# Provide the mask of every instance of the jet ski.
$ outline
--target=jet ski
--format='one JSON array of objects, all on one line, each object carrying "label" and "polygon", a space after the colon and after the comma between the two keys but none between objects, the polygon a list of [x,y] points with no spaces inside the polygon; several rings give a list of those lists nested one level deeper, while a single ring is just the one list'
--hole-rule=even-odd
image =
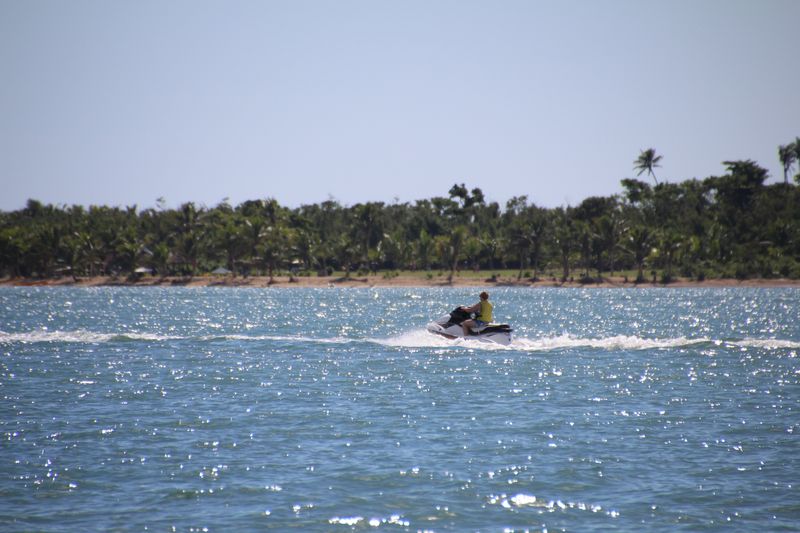
[{"label": "jet ski", "polygon": [[[427,325],[427,331],[451,339],[464,338],[462,323],[472,317],[459,306],[449,314]],[[480,328],[471,328],[470,335],[466,338],[492,342],[504,345],[510,344],[512,328],[507,324],[503,324],[489,323]]]}]

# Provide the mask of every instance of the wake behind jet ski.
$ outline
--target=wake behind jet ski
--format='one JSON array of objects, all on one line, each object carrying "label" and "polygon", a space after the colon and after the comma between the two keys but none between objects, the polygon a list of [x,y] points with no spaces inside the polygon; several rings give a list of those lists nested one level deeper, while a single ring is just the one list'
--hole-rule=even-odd
[{"label": "wake behind jet ski", "polygon": [[[427,331],[450,339],[465,338],[462,323],[471,319],[470,313],[466,312],[463,307],[458,307],[449,314],[444,316],[437,320],[428,324]],[[492,342],[504,345],[510,344],[512,328],[507,324],[488,323],[480,326],[468,328],[468,334],[466,338]]]}]

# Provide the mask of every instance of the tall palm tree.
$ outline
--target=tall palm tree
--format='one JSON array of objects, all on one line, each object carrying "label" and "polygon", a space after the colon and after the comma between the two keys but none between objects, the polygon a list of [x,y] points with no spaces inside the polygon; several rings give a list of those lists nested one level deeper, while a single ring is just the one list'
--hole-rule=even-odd
[{"label": "tall palm tree", "polygon": [[642,151],[636,161],[634,161],[634,169],[640,171],[636,174],[639,175],[646,171],[652,176],[657,186],[659,183],[653,171],[653,168],[659,167],[658,163],[662,159],[662,155],[656,155],[654,148],[650,148]]},{"label": "tall palm tree", "polygon": [[[800,169],[800,137],[797,137],[792,145],[793,150],[795,158],[795,161],[798,163],[799,171]],[[794,179],[800,184],[800,170]]]},{"label": "tall palm tree", "polygon": [[800,152],[800,148],[798,150],[794,142],[787,145],[778,147],[778,153],[779,159],[783,166],[785,184],[788,184],[788,176],[792,167],[797,160],[798,156],[796,152]]}]

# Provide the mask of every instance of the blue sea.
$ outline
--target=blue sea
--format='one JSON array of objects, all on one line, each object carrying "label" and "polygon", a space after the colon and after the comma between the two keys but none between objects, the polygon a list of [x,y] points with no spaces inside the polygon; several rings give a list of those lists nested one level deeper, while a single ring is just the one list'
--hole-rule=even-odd
[{"label": "blue sea", "polygon": [[510,346],[435,338],[424,325],[460,304],[475,304],[479,289],[433,288],[15,288],[0,288],[0,530],[5,531],[504,531],[800,531],[800,289],[491,289],[496,320],[512,324],[515,338]]}]

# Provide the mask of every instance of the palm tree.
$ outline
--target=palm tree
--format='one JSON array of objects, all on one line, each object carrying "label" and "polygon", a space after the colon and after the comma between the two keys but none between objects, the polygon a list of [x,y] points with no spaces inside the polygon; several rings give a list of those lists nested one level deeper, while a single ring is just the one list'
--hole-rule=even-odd
[{"label": "palm tree", "polygon": [[525,268],[526,268],[528,259],[530,255],[531,243],[529,231],[521,217],[516,217],[509,226],[508,231],[508,238],[507,243],[509,248],[507,252],[514,253],[515,251],[517,257],[519,270],[517,279],[521,280]]},{"label": "palm tree", "polygon": [[636,282],[640,283],[644,281],[643,273],[645,260],[649,254],[652,241],[652,236],[649,229],[645,226],[635,226],[629,229],[628,236],[628,244],[627,248],[633,257],[638,269]]},{"label": "palm tree", "polygon": [[562,269],[562,282],[566,282],[569,277],[570,271],[570,259],[575,245],[576,235],[575,223],[569,211],[562,207],[555,210],[554,221],[555,227],[553,237],[553,241],[557,250]]},{"label": "palm tree", "polygon": [[4,275],[8,273],[13,277],[30,275],[30,270],[26,261],[31,245],[31,240],[26,228],[20,226],[16,227],[0,228],[0,274]]},{"label": "palm tree", "polygon": [[384,210],[383,202],[370,202],[365,204],[357,204],[352,209],[352,229],[354,233],[354,238],[362,247],[362,261],[369,263],[369,250],[378,244],[384,232],[383,230],[384,226],[381,216]]},{"label": "palm tree", "polygon": [[225,256],[226,264],[228,269],[235,273],[237,269],[237,263],[245,247],[244,234],[241,221],[231,217],[217,224],[213,228],[213,239],[212,250],[215,255]]},{"label": "palm tree", "polygon": [[406,241],[399,232],[395,233],[385,233],[377,246],[375,253],[377,261],[385,268],[395,269],[400,268],[404,261],[406,253]]},{"label": "palm tree", "polygon": [[482,255],[488,259],[489,263],[489,269],[494,271],[496,257],[500,247],[500,242],[498,238],[488,233],[482,233],[479,239],[482,251]]},{"label": "palm tree", "polygon": [[792,167],[797,160],[800,149],[799,150],[794,142],[787,145],[778,147],[778,151],[779,159],[783,166],[785,184],[788,184],[788,176]]},{"label": "palm tree", "polygon": [[660,248],[659,253],[663,255],[665,263],[666,270],[663,277],[665,282],[669,282],[672,281],[672,271],[673,263],[683,244],[681,238],[680,234],[673,230],[665,230],[658,235],[658,243]]},{"label": "palm tree", "polygon": [[267,268],[269,279],[268,284],[274,283],[274,274],[279,265],[286,259],[287,244],[286,233],[282,227],[272,226],[268,226],[265,231],[264,240],[265,246],[263,256],[263,260]]},{"label": "palm tree", "polygon": [[449,237],[449,247],[450,273],[447,281],[451,283],[458,265],[458,262],[462,254],[462,250],[469,234],[465,226],[457,226],[452,231]]},{"label": "palm tree", "polygon": [[180,255],[180,260],[184,262],[189,274],[193,276],[197,270],[202,238],[202,212],[198,210],[192,201],[182,205],[178,214],[178,223],[176,228],[177,236],[177,249]]},{"label": "palm tree", "polygon": [[422,229],[416,242],[416,248],[415,252],[416,258],[421,264],[421,265],[426,271],[430,270],[430,259],[433,252],[434,244],[433,240],[425,229]]},{"label": "palm tree", "polygon": [[[603,265],[607,265],[611,275],[613,276],[616,264],[616,254],[619,243],[619,238],[622,231],[622,227],[621,222],[614,212],[602,216],[598,219],[594,220],[592,225],[596,237],[595,242],[596,248],[598,273],[601,278]],[[606,261],[602,261],[605,255]]]},{"label": "palm tree", "polygon": [[305,269],[311,269],[319,264],[319,255],[320,249],[318,239],[308,229],[302,229],[294,233],[294,245],[293,249],[302,261]]},{"label": "palm tree", "polygon": [[[798,166],[800,171],[800,137],[797,137],[792,145],[793,150],[795,158],[795,160],[798,164]],[[795,180],[800,184],[800,172],[795,176]]]},{"label": "palm tree", "polygon": [[157,243],[153,246],[151,259],[152,265],[162,280],[168,275],[169,271],[170,250],[167,244],[163,241]]},{"label": "palm tree", "polygon": [[636,174],[639,175],[646,171],[652,176],[657,186],[659,183],[652,169],[661,166],[657,164],[662,158],[662,156],[656,154],[654,148],[649,148],[646,150],[642,151],[636,161],[634,161],[634,169],[640,171]]},{"label": "palm tree", "polygon": [[481,244],[478,238],[468,235],[463,248],[464,255],[470,267],[476,272],[479,270],[479,265],[481,250]]},{"label": "palm tree", "polygon": [[352,265],[357,259],[358,253],[357,246],[347,235],[341,234],[334,243],[334,249],[335,255],[340,267],[345,273],[345,278],[349,278]]},{"label": "palm tree", "polygon": [[592,262],[592,245],[593,235],[588,221],[582,220],[577,220],[576,223],[577,246],[579,249],[580,256],[583,266],[584,271],[581,276],[584,280],[590,280],[590,270]]}]

